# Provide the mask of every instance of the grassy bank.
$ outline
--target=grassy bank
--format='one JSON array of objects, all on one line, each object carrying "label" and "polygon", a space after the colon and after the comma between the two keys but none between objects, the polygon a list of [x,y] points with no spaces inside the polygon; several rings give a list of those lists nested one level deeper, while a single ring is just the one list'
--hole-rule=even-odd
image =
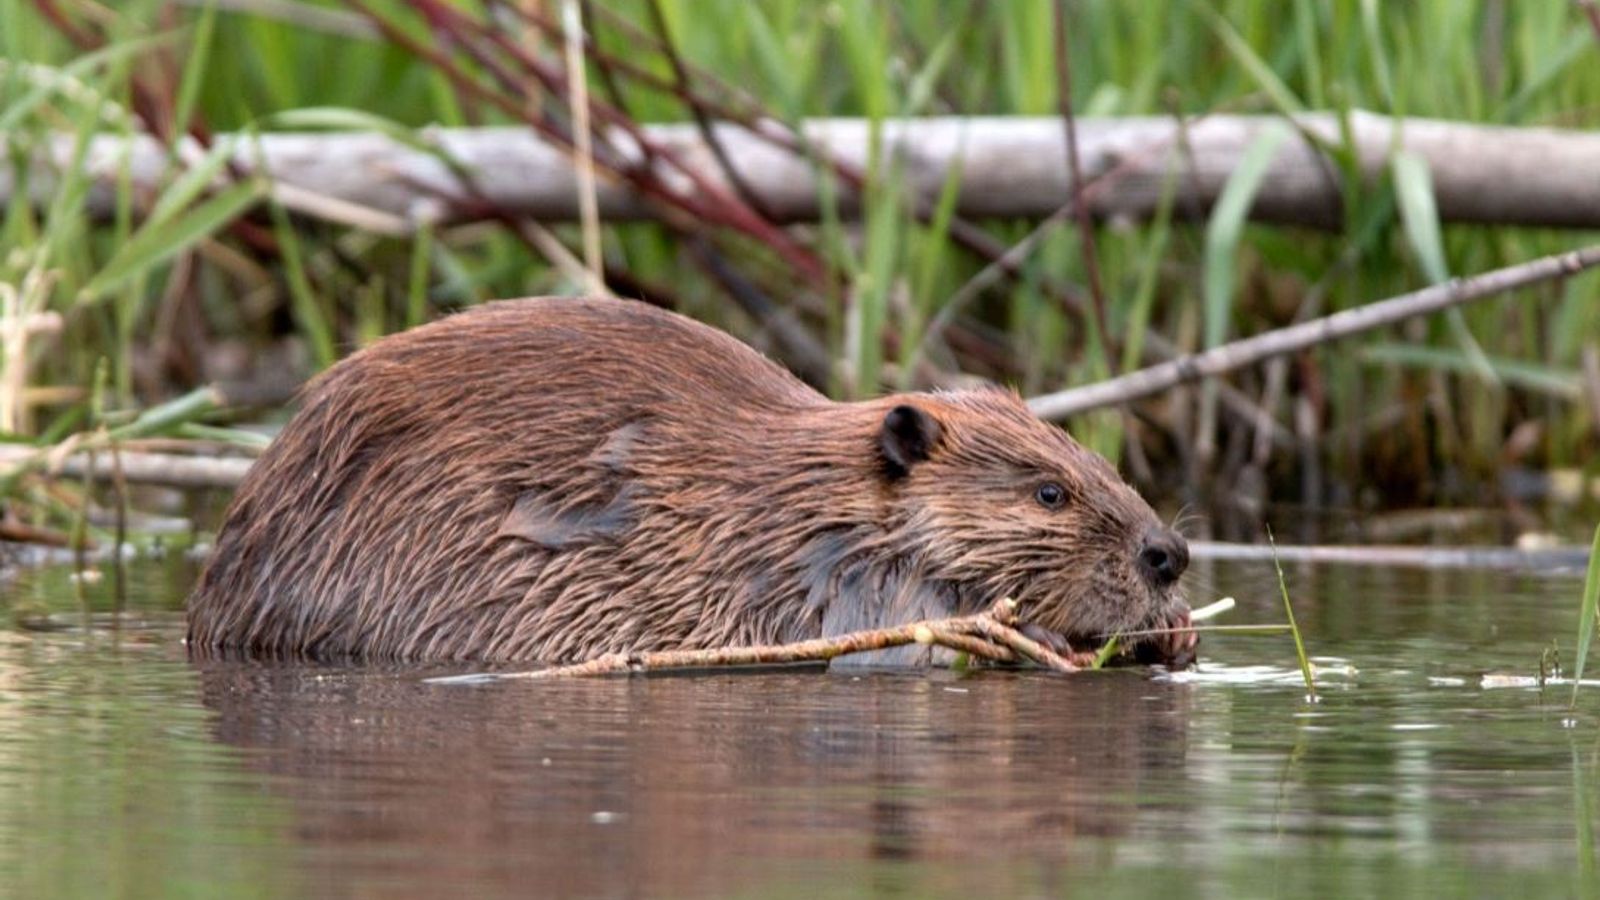
[{"label": "grassy bank", "polygon": [[[665,0],[581,4],[594,41],[585,54],[593,101],[641,123],[733,114],[773,117],[1060,113],[1063,68],[1076,116],[1351,110],[1513,124],[1591,127],[1600,116],[1600,40],[1579,3],[1187,1],[1151,9],[1115,1],[1064,4],[1065,57],[1056,48],[1057,6],[1030,0],[996,3]],[[643,296],[728,328],[798,367],[822,357],[815,380],[839,397],[985,377],[1033,394],[1127,370],[1149,329],[1191,349],[1594,240],[1590,234],[1436,224],[1426,174],[1400,164],[1381,182],[1344,186],[1344,225],[1333,233],[1248,225],[1229,215],[1096,224],[1087,252],[1071,222],[1047,232],[1016,274],[947,309],[988,262],[983,247],[1016,244],[1034,223],[952,220],[943,206],[914,211],[895,163],[880,158],[857,187],[840,178],[830,189],[862,194],[863,219],[772,231],[706,223],[601,225],[607,282],[618,295]],[[0,286],[9,318],[0,399],[7,440],[43,444],[121,420],[206,383],[231,384],[247,418],[273,417],[295,383],[373,338],[488,298],[581,291],[579,228],[554,228],[562,252],[487,208],[482,222],[389,237],[326,222],[268,201],[267,186],[245,178],[215,188],[227,171],[220,153],[174,164],[169,188],[153,199],[67,171],[42,209],[11,203],[0,226]],[[18,0],[0,6],[0,128],[13,161],[48,134],[153,133],[163,138],[308,127],[377,127],[423,142],[422,126],[526,123],[570,133],[570,96],[545,75],[565,71],[559,1],[354,3]],[[1264,497],[1341,506],[1476,502],[1494,493],[1506,468],[1577,468],[1596,456],[1596,429],[1579,390],[1582,354],[1600,344],[1600,298],[1589,275],[1307,354],[1232,379],[1294,436],[1288,443],[1259,442],[1253,422],[1195,416],[1197,391],[1073,421],[1071,430],[1163,498],[1252,506]],[[14,507],[43,524],[68,527],[81,498],[13,477]],[[115,216],[90,221],[79,202],[90,188],[115,192]],[[177,421],[157,433],[216,443],[247,439]],[[774,309],[799,317],[801,336],[776,340]],[[1064,295],[1102,297],[1081,315]]]}]

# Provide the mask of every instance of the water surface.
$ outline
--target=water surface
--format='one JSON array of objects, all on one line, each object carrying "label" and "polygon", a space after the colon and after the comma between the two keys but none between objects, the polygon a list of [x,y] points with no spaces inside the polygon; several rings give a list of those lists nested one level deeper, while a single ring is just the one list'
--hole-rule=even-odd
[{"label": "water surface", "polygon": [[[449,686],[423,683],[433,670],[188,662],[181,647],[181,598],[192,572],[176,561],[134,567],[127,613],[111,616],[109,583],[90,585],[87,616],[65,571],[39,572],[6,589],[0,613],[0,893],[15,896],[542,896],[1325,896],[1341,894],[1584,896],[1600,891],[1593,830],[1600,759],[1600,687],[1569,711],[1569,688],[1484,688],[1484,674],[1532,675],[1552,638],[1570,652],[1580,581],[1576,573],[1433,572],[1301,566],[1287,572],[1324,683],[1321,703],[1307,703],[1287,638],[1209,637],[1198,670],[1172,679],[1126,670],[1065,677],[1023,673],[837,674],[803,671]],[[1234,623],[1281,620],[1270,565],[1198,566],[1197,594],[1238,596]]]}]

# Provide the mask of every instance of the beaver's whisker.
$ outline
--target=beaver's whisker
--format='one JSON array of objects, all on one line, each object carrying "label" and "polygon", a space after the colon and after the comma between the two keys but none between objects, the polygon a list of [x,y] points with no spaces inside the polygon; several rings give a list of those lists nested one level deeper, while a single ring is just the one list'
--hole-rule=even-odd
[{"label": "beaver's whisker", "polygon": [[1191,525],[1202,521],[1204,517],[1196,507],[1195,503],[1191,501],[1182,505],[1174,516],[1169,526],[1175,532],[1187,537],[1186,529]]}]

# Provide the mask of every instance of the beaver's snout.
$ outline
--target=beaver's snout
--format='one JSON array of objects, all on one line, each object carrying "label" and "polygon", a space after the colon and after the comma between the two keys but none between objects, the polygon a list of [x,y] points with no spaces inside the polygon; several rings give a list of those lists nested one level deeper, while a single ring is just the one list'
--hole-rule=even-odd
[{"label": "beaver's snout", "polygon": [[1186,540],[1176,532],[1164,527],[1156,526],[1146,531],[1138,556],[1138,564],[1141,572],[1157,589],[1167,587],[1175,583],[1187,568],[1189,556]]},{"label": "beaver's snout", "polygon": [[1140,662],[1150,664],[1161,663],[1173,669],[1186,668],[1195,661],[1199,636],[1193,631],[1189,608],[1175,586],[1189,564],[1189,551],[1186,539],[1174,530],[1160,525],[1153,525],[1144,532],[1136,557],[1136,568],[1158,599],[1160,610],[1147,627],[1159,629],[1174,629],[1170,633],[1153,636],[1138,643],[1134,650],[1134,657]]}]

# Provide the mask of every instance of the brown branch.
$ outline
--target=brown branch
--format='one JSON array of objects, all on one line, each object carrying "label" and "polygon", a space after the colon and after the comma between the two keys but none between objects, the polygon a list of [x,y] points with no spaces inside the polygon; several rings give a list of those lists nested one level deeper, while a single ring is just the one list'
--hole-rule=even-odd
[{"label": "brown branch", "polygon": [[1064,0],[1054,5],[1054,33],[1056,44],[1056,64],[1058,83],[1058,102],[1063,122],[1070,182],[1070,205],[1075,213],[1094,322],[1110,371],[1114,374],[1117,368],[1108,326],[1109,321],[1097,258],[1094,225],[1090,210],[1083,200],[1084,183],[1071,94],[1072,88],[1069,48]]},{"label": "brown branch", "polygon": [[457,676],[434,680],[440,682],[483,678],[545,680],[622,673],[655,672],[682,669],[823,662],[845,655],[881,650],[916,643],[942,646],[1001,663],[1025,660],[1052,671],[1073,673],[1081,668],[1016,630],[1016,602],[1004,597],[982,613],[776,645],[607,654],[588,661],[532,671],[502,674]]},{"label": "brown branch", "polygon": [[689,70],[672,40],[669,27],[659,0],[651,0],[647,3],[662,51],[667,58],[674,74],[676,95],[689,109],[702,138],[729,184],[747,204],[764,218],[771,219],[771,215],[749,184],[741,174],[716,134],[709,112],[692,89]]},{"label": "brown branch", "polygon": [[973,618],[972,623],[979,636],[1008,648],[1018,655],[1048,669],[1066,672],[1077,671],[1080,667],[1046,646],[1028,637],[1013,627],[1014,621],[1014,607],[1007,611],[1012,613],[1011,621],[1004,621],[999,616],[981,615]]},{"label": "brown branch", "polygon": [[1028,404],[1035,414],[1046,419],[1059,419],[1155,394],[1181,384],[1222,374],[1274,357],[1284,355],[1469,302],[1547,281],[1568,277],[1600,264],[1600,244],[1437,285],[1226,344],[1102,382],[1031,398]]}]

